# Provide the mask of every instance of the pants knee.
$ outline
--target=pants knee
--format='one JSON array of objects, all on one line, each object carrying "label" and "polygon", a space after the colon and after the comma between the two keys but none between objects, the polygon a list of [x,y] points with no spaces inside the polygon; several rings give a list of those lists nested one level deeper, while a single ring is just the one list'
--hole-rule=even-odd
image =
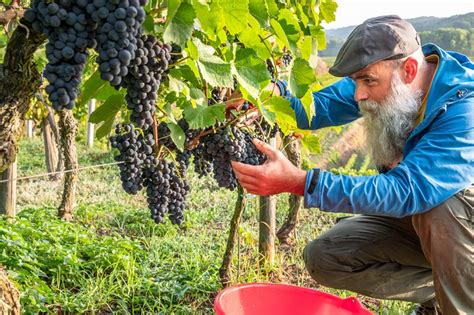
[{"label": "pants knee", "polygon": [[328,270],[330,270],[331,261],[330,255],[328,255],[327,246],[324,246],[324,241],[320,239],[316,239],[307,244],[303,252],[303,257],[305,264],[305,266],[312,278],[322,285],[330,287],[334,287],[334,277],[328,277]]}]

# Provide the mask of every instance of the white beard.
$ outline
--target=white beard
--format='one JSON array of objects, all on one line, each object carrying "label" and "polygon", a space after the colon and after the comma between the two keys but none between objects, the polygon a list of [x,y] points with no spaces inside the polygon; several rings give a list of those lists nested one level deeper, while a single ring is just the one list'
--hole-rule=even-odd
[{"label": "white beard", "polygon": [[415,121],[418,115],[418,110],[421,103],[422,92],[419,90],[413,90],[401,81],[398,72],[395,71],[392,78],[391,87],[389,94],[384,101],[379,103],[371,100],[362,101],[358,102],[360,110],[363,115],[368,145],[374,162],[379,167],[386,167],[390,168],[402,159],[403,148],[408,137],[415,126]]}]

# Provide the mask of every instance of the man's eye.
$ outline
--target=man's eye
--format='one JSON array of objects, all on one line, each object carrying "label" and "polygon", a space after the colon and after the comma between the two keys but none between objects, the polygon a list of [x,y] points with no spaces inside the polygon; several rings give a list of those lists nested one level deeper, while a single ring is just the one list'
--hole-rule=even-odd
[{"label": "man's eye", "polygon": [[364,83],[368,84],[372,84],[375,83],[375,80],[370,78],[365,78],[364,81]]}]

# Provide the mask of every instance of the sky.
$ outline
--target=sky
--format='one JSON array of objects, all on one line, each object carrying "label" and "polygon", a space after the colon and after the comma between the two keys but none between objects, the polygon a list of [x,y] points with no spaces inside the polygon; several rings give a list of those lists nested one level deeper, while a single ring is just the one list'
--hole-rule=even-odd
[{"label": "sky", "polygon": [[448,17],[449,16],[474,12],[474,0],[445,0],[441,1],[437,0],[334,0],[338,3],[338,8],[336,12],[336,21],[327,24],[323,24],[326,29],[331,29],[360,24],[368,18],[381,15],[392,14],[396,14],[405,19],[423,16]]}]

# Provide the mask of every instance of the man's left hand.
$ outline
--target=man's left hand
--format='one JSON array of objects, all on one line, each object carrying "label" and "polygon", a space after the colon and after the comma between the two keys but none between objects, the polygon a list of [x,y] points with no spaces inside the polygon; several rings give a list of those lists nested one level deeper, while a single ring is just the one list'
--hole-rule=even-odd
[{"label": "man's left hand", "polygon": [[252,194],[264,196],[287,192],[299,195],[304,195],[304,191],[306,179],[306,172],[298,168],[294,165],[279,151],[262,141],[254,138],[253,142],[259,151],[263,153],[267,156],[267,160],[263,165],[254,166],[232,161],[232,166],[235,174],[240,183],[247,192]]}]

